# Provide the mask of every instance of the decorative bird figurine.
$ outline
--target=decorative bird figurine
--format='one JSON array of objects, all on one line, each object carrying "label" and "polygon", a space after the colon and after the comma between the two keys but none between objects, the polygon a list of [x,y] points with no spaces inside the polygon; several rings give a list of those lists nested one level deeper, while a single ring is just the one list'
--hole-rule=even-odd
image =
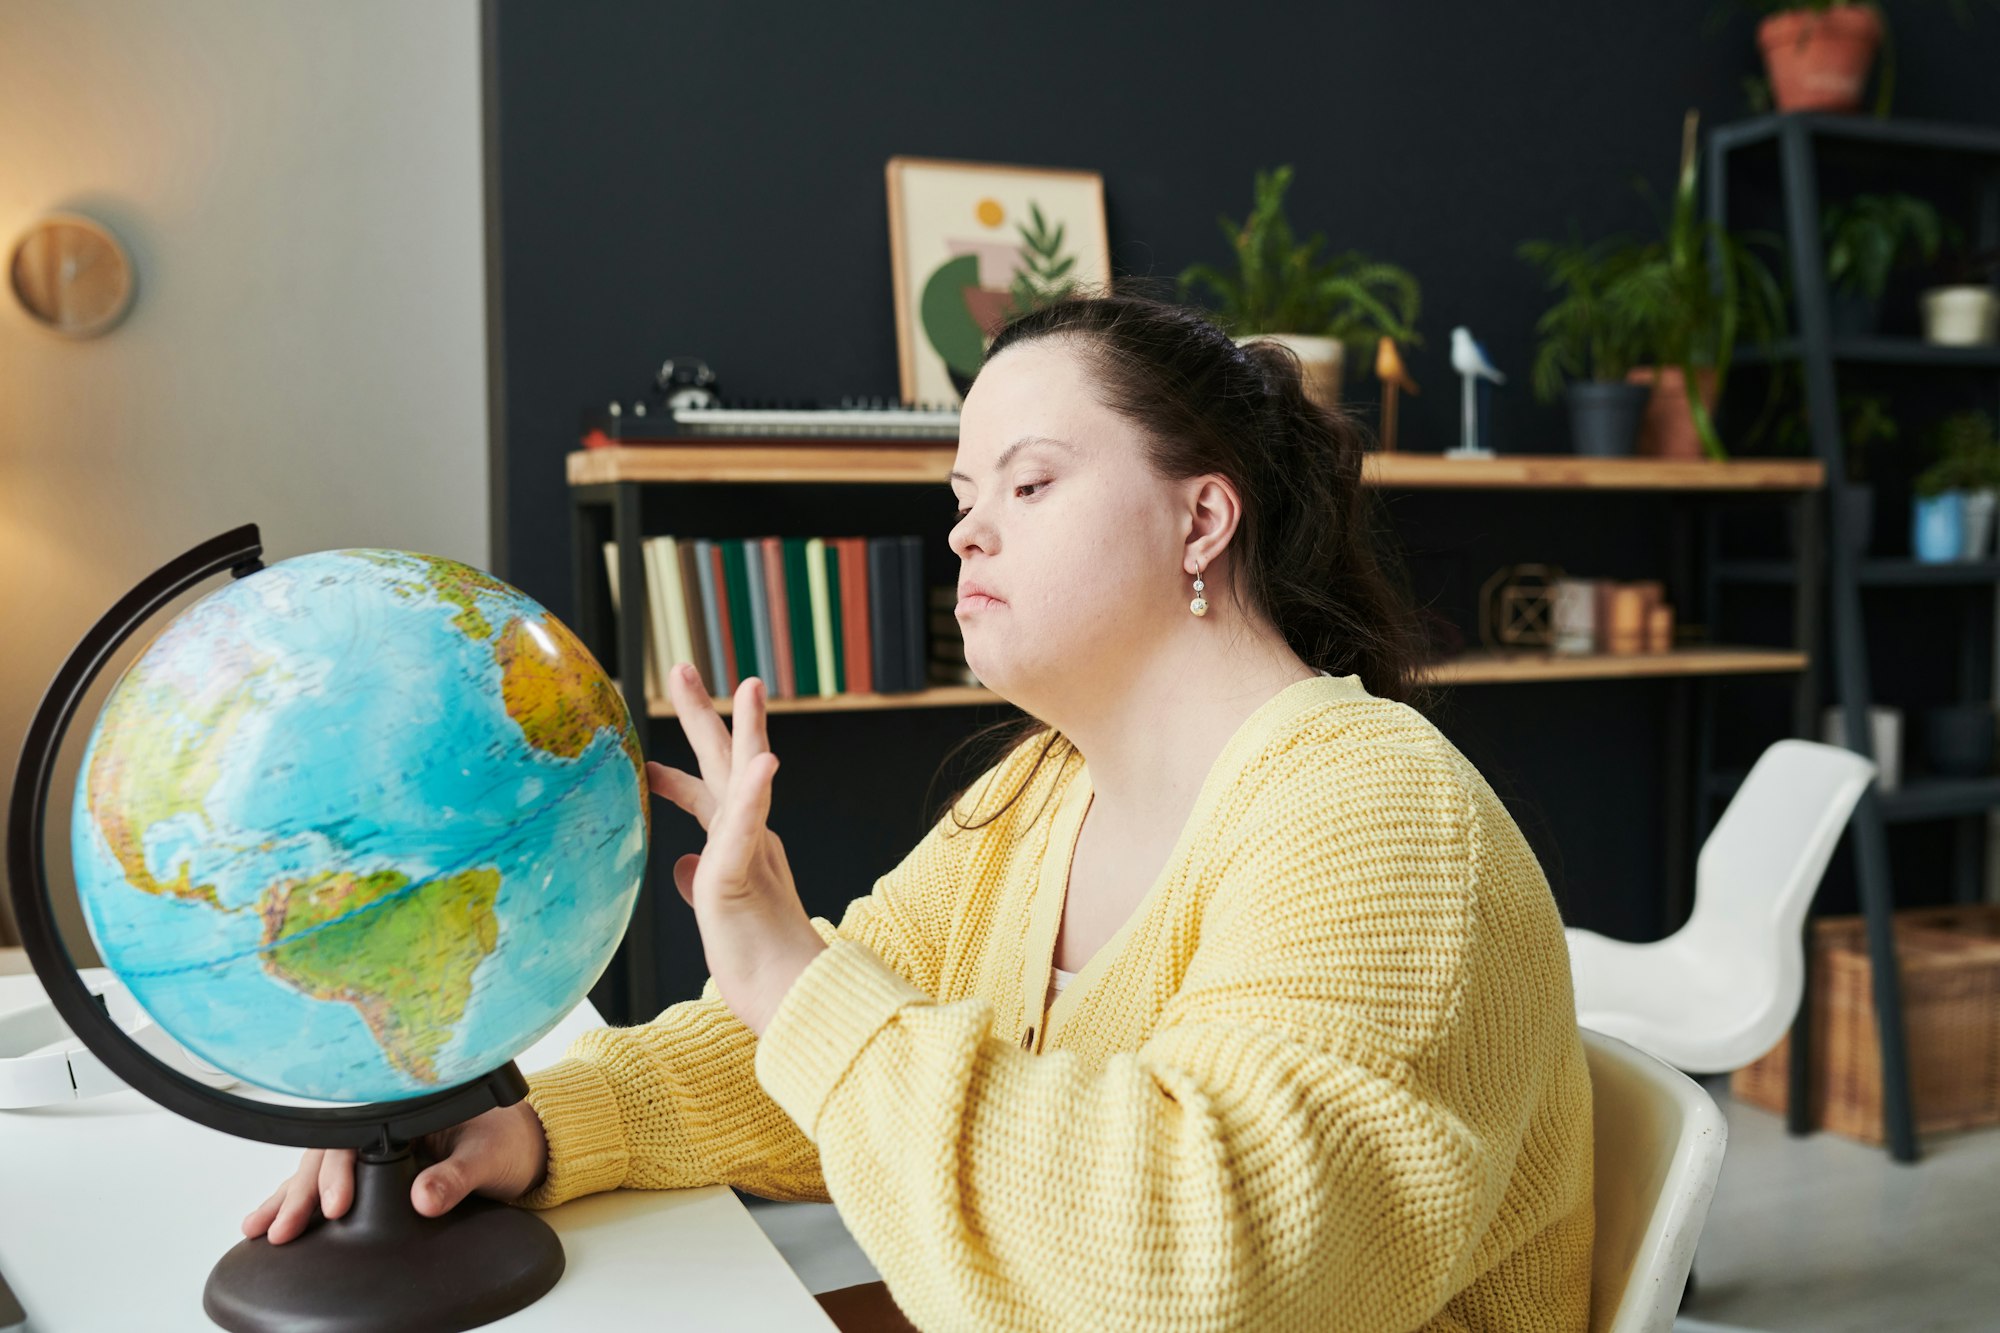
[{"label": "decorative bird figurine", "polygon": [[1491,457],[1494,451],[1483,443],[1478,397],[1479,382],[1504,383],[1506,378],[1492,364],[1485,351],[1462,324],[1452,329],[1452,365],[1463,377],[1463,443],[1459,448],[1447,451],[1449,456],[1470,457]]},{"label": "decorative bird figurine", "polygon": [[1393,338],[1384,334],[1379,340],[1375,363],[1375,373],[1382,384],[1383,400],[1381,447],[1384,452],[1395,452],[1397,448],[1397,411],[1400,391],[1418,394],[1418,386],[1408,374]]}]

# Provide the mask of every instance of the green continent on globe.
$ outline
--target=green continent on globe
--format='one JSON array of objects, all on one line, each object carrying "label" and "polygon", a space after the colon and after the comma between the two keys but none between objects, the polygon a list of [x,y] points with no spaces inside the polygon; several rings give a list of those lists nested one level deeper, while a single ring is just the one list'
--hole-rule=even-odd
[{"label": "green continent on globe", "polygon": [[[493,625],[479,608],[477,599],[480,594],[511,597],[515,595],[512,588],[477,569],[442,557],[400,552],[368,551],[354,553],[382,568],[416,574],[429,594],[459,610],[452,623],[469,638],[483,641],[493,636]],[[398,583],[396,593],[405,598],[418,595],[417,591]]]},{"label": "green continent on globe", "polygon": [[[221,777],[229,743],[258,706],[253,688],[258,670],[217,694],[198,694],[135,666],[106,706],[98,726],[106,741],[96,747],[86,779],[88,804],[95,823],[132,887],[148,894],[198,903],[227,913],[212,883],[195,884],[185,861],[171,879],[159,880],[146,865],[144,838],[148,828],[175,817],[192,816],[208,822],[203,799]],[[164,716],[180,719],[185,725],[166,727],[157,724]]]},{"label": "green continent on globe", "polygon": [[410,879],[400,871],[336,872],[270,885],[259,897],[258,910],[264,923],[265,971],[313,998],[353,1004],[392,1064],[416,1080],[438,1082],[434,1060],[467,1010],[474,971],[495,949],[499,930],[494,906],[500,881],[500,872],[487,866],[427,881],[406,892]]},{"label": "green continent on globe", "polygon": [[581,756],[601,729],[612,728],[634,770],[650,837],[650,802],[646,800],[644,761],[622,699],[581,641],[554,617],[538,621],[516,617],[503,626],[493,651],[502,672],[502,691],[507,711],[532,747],[567,760]]}]

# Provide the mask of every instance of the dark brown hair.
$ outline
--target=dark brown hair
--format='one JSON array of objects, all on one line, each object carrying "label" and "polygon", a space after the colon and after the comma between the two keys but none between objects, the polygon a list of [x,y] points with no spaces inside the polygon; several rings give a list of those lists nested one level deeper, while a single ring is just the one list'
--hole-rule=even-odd
[{"label": "dark brown hair", "polygon": [[[1283,343],[1261,340],[1240,345],[1203,310],[1125,291],[1113,294],[1081,294],[1045,303],[1008,321],[985,351],[982,369],[1011,347],[1052,339],[1075,348],[1103,403],[1142,430],[1149,466],[1172,481],[1213,473],[1229,478],[1241,498],[1241,518],[1228,548],[1236,574],[1230,590],[1242,610],[1275,626],[1306,665],[1338,675],[1357,674],[1370,694],[1424,709],[1429,695],[1416,673],[1424,652],[1421,630],[1374,495],[1362,485],[1363,458],[1372,435],[1349,408],[1328,408],[1307,394],[1298,357]],[[1052,752],[1061,764],[1074,747],[1039,718],[1005,719],[971,734],[947,753],[946,762],[970,745],[993,744],[996,759],[1046,730],[1040,756],[1001,811],[1024,791]],[[962,799],[969,783],[939,807],[934,823]]]}]

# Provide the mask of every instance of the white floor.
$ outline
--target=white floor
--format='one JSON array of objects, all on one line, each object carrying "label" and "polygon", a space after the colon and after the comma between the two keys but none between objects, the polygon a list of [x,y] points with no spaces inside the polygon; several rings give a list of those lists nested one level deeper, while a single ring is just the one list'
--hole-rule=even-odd
[{"label": "white floor", "polygon": [[[1790,1139],[1778,1115],[1731,1101],[1725,1078],[1704,1081],[1730,1120],[1731,1143],[1696,1261],[1697,1289],[1674,1333],[1977,1333],[2000,1328],[2000,1128],[1928,1138],[1919,1163],[1898,1166],[1884,1152],[1827,1134]],[[831,1204],[777,1203],[746,1194],[741,1198],[812,1292],[877,1280],[879,1275],[850,1237]]]}]

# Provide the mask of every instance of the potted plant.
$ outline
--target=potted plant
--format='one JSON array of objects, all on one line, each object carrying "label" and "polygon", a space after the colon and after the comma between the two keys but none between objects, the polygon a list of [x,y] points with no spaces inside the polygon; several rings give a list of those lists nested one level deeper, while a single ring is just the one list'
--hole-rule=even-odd
[{"label": "potted plant", "polygon": [[[1759,103],[1774,102],[1779,112],[1804,111],[1851,112],[1859,107],[1868,74],[1879,49],[1882,59],[1873,113],[1877,118],[1889,116],[1895,81],[1895,50],[1885,13],[1872,0],[1725,0],[1712,10],[1706,27],[1713,32],[1737,3],[1760,17],[1756,35],[1766,74],[1762,92],[1752,93],[1753,107],[1760,113],[1767,108]],[[1968,0],[1949,0],[1950,7],[1962,25],[1970,22]]]},{"label": "potted plant", "polygon": [[1922,291],[1920,298],[1925,341],[1938,345],[1963,346],[1991,345],[2000,339],[2000,300],[1993,287],[1993,279],[2000,274],[2000,249],[1972,251],[1959,248],[1949,268],[1947,283]]},{"label": "potted plant", "polygon": [[1370,260],[1354,250],[1321,262],[1316,256],[1326,238],[1317,232],[1301,245],[1284,213],[1283,199],[1295,173],[1291,164],[1255,173],[1253,211],[1240,225],[1223,216],[1217,220],[1238,261],[1233,275],[1202,262],[1190,266],[1178,276],[1181,299],[1200,284],[1220,303],[1217,312],[1242,343],[1262,336],[1286,343],[1300,357],[1315,395],[1330,404],[1338,401],[1344,363],[1366,364],[1365,357],[1384,336],[1418,347],[1423,341],[1414,327],[1421,295],[1416,278],[1398,266]]},{"label": "potted plant", "polygon": [[[1870,445],[1895,440],[1899,432],[1885,396],[1844,392],[1839,399],[1842,440],[1843,477],[1833,489],[1833,503],[1839,505],[1842,525],[1855,556],[1865,555],[1873,542],[1874,489],[1868,478],[1867,458]],[[1773,448],[1788,454],[1811,453],[1807,414],[1803,401],[1797,401],[1792,410],[1780,418],[1773,432]],[[1787,521],[1791,522],[1792,510],[1786,509]],[[1798,544],[1795,531],[1792,535],[1794,548]]]},{"label": "potted plant", "polygon": [[1542,337],[1532,367],[1532,384],[1537,397],[1546,403],[1566,394],[1575,452],[1586,456],[1632,455],[1650,388],[1626,379],[1636,357],[1640,330],[1630,308],[1609,296],[1618,278],[1640,257],[1640,247],[1620,236],[1586,245],[1574,237],[1568,244],[1533,239],[1518,246],[1518,256],[1544,270],[1548,288],[1564,294],[1539,317],[1535,328]]},{"label": "potted plant", "polygon": [[[1912,545],[1915,557],[1924,563],[1961,560],[1972,545],[1967,527],[1968,496],[1992,489],[2000,475],[1996,466],[1993,422],[1985,413],[1976,410],[1947,417],[1933,432],[1935,460],[1914,478]],[[1984,505],[1988,527],[1991,521],[1991,505]]]},{"label": "potted plant", "polygon": [[1880,303],[1892,270],[1900,260],[1934,261],[1946,232],[1957,233],[1929,202],[1904,192],[1863,194],[1827,207],[1821,214],[1833,333],[1837,336],[1868,337],[1878,331]]},{"label": "potted plant", "polygon": [[[1752,9],[1764,14],[1757,28],[1757,39],[1776,106],[1781,111],[1823,111],[1850,112],[1857,109],[1876,54],[1883,41],[1885,27],[1879,6],[1871,3],[1842,3],[1834,0],[1748,0]],[[1886,99],[1889,82],[1885,76],[1882,96]]]},{"label": "potted plant", "polygon": [[1993,537],[1996,503],[2000,501],[2000,434],[1991,415],[1976,409],[1953,414],[1938,424],[1936,435],[1939,451],[1945,458],[1958,460],[1952,474],[1956,485],[1963,493],[1963,539],[1959,553],[1961,559],[1983,559]]},{"label": "potted plant", "polygon": [[1633,318],[1640,348],[1652,363],[1632,368],[1627,378],[1652,386],[1641,436],[1640,451],[1670,457],[1728,458],[1712,420],[1712,405],[1724,390],[1735,347],[1745,333],[1769,349],[1785,328],[1785,297],[1769,266],[1749,248],[1755,243],[1778,249],[1778,237],[1764,232],[1738,234],[1700,217],[1697,210],[1696,154],[1698,113],[1690,109],[1684,120],[1681,160],[1674,199],[1660,241],[1644,246],[1608,287],[1608,296]]}]

